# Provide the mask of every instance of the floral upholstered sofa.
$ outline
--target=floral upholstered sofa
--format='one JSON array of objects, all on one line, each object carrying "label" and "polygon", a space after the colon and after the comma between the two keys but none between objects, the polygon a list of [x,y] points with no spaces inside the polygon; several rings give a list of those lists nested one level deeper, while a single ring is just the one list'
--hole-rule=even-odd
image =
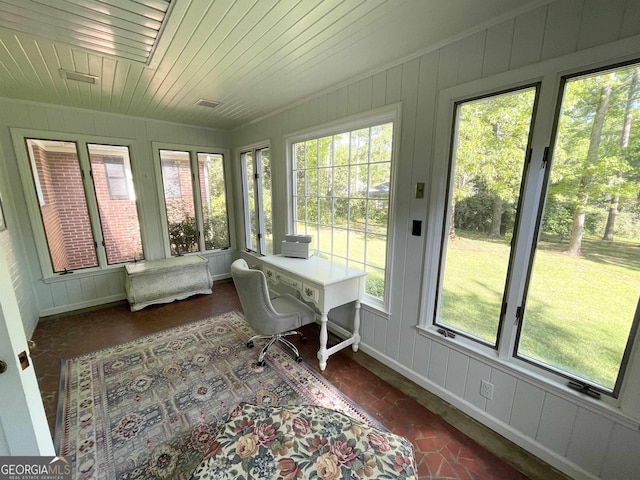
[{"label": "floral upholstered sofa", "polygon": [[350,479],[416,479],[417,475],[412,446],[405,438],[375,428],[336,411],[316,406],[263,407],[245,404],[235,409],[227,422],[220,427],[216,440],[209,453],[193,473],[192,480],[237,479],[280,479],[289,480],[313,478],[325,480]]}]

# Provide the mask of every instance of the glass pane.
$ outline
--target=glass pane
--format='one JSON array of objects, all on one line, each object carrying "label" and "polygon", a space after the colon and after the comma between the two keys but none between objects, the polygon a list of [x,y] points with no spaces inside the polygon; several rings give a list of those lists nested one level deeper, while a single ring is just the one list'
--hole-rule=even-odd
[{"label": "glass pane", "polygon": [[369,266],[367,266],[366,269],[367,273],[366,282],[365,293],[372,296],[379,298],[384,298],[385,285],[384,270]]},{"label": "glass pane", "polygon": [[349,165],[349,133],[344,133],[339,135],[335,135],[333,138],[334,158],[334,165]]},{"label": "glass pane", "polygon": [[318,166],[323,167],[329,167],[333,166],[333,153],[332,149],[333,143],[333,137],[325,137],[318,140]]},{"label": "glass pane", "polygon": [[351,229],[361,230],[365,230],[366,226],[366,200],[362,199],[353,199],[355,200],[350,200],[349,225]]},{"label": "glass pane", "polygon": [[351,132],[351,164],[364,164],[369,162],[369,128],[363,129]]},{"label": "glass pane", "polygon": [[368,166],[365,165],[350,166],[350,196],[363,198],[366,197],[369,189]]},{"label": "glass pane", "polygon": [[318,140],[312,140],[305,142],[305,168],[318,168]]},{"label": "glass pane", "polygon": [[377,163],[371,165],[369,171],[370,175],[369,182],[369,187],[367,191],[367,196],[371,198],[382,199],[389,199],[390,183],[390,177],[391,163]]},{"label": "glass pane", "polygon": [[168,230],[171,252],[173,256],[199,251],[198,236],[193,195],[192,190],[190,159],[189,152],[165,150],[160,150],[160,155],[168,225]]},{"label": "glass pane", "polygon": [[197,153],[200,183],[199,187],[202,204],[205,248],[207,250],[226,248],[230,247],[228,219],[224,174],[223,156],[218,154]]},{"label": "glass pane", "polygon": [[331,168],[322,168],[318,170],[318,181],[319,179],[318,194],[320,196],[333,196],[333,181],[332,177],[333,169]]},{"label": "glass pane", "polygon": [[71,142],[28,139],[27,144],[31,162],[34,181],[38,195],[44,229],[54,272],[59,272],[97,266],[97,259],[80,167],[75,143]]},{"label": "glass pane", "polygon": [[242,193],[244,196],[246,229],[247,229],[246,249],[257,252],[259,243],[258,238],[256,204],[256,188],[255,171],[253,157],[253,152],[247,152],[242,154],[242,161],[244,165],[246,174],[246,191]]},{"label": "glass pane", "polygon": [[303,169],[305,166],[305,142],[299,143],[294,144],[293,149],[293,169]]},{"label": "glass pane", "polygon": [[534,265],[530,280],[518,354],[531,360],[610,390],[615,387],[638,302],[638,286],[640,282],[640,214],[638,144],[640,137],[633,121],[640,115],[638,102],[640,66],[634,65],[572,79],[565,84],[562,107],[551,166],[546,203]]},{"label": "glass pane", "polygon": [[348,258],[348,251],[347,247],[348,241],[348,230],[344,229],[334,228],[333,231],[333,254],[344,258]]},{"label": "glass pane", "polygon": [[386,200],[369,200],[367,209],[368,217],[368,231],[378,233],[386,234],[388,221],[389,202]]},{"label": "glass pane", "polygon": [[269,148],[265,148],[258,151],[261,159],[262,177],[261,175],[262,185],[262,196],[264,229],[265,229],[264,235],[266,251],[261,253],[273,254],[273,233],[272,210],[272,180],[271,173],[270,150]]},{"label": "glass pane", "polygon": [[91,144],[87,144],[91,165],[93,181],[98,205],[103,236],[108,264],[127,262],[144,258],[142,246],[139,221],[130,163],[129,151],[127,147]]},{"label": "glass pane", "polygon": [[455,148],[452,157],[450,205],[447,214],[448,228],[443,243],[441,286],[439,301],[439,316],[435,323],[452,328],[469,336],[495,345],[496,341],[511,250],[510,246],[527,148],[536,90],[531,88],[462,103],[456,110],[457,127],[453,144]]},{"label": "glass pane", "polygon": [[349,194],[349,167],[337,167],[333,169],[333,195],[337,197],[347,197]]},{"label": "glass pane", "polygon": [[367,234],[367,244],[366,242],[367,249],[366,253],[367,263],[380,268],[384,268],[386,264],[386,236],[384,235]]},{"label": "glass pane", "polygon": [[318,188],[318,169],[311,169],[306,171],[306,194],[314,196],[319,195]]},{"label": "glass pane", "polygon": [[306,193],[306,171],[304,170],[298,170],[296,173],[296,190],[298,195],[305,195]]},{"label": "glass pane", "polygon": [[360,263],[364,263],[365,259],[365,253],[366,249],[365,246],[366,242],[364,233],[351,230],[349,233],[349,244],[348,248],[349,252],[349,259]]},{"label": "glass pane", "polygon": [[376,126],[371,128],[371,162],[391,162],[392,146],[393,125],[389,123],[384,125]]},{"label": "glass pane", "polygon": [[325,225],[333,225],[332,202],[332,198],[324,197],[319,198],[320,216],[320,224]]},{"label": "glass pane", "polygon": [[335,198],[334,201],[334,214],[333,225],[335,226],[347,228],[348,226],[349,204],[349,200],[345,198]]}]

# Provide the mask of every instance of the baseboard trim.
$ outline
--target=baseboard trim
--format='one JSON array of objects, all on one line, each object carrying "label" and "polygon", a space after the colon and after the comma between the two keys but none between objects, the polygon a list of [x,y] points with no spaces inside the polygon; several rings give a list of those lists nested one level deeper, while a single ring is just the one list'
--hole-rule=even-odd
[{"label": "baseboard trim", "polygon": [[47,308],[39,311],[40,318],[78,310],[107,304],[123,300],[126,300],[126,295],[123,293],[99,298],[55,307]]}]

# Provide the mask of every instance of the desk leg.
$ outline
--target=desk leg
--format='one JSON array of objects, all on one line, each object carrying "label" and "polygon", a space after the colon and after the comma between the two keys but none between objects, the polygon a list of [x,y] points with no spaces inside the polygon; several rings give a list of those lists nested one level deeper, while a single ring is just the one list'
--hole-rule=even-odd
[{"label": "desk leg", "polygon": [[353,335],[354,341],[352,347],[353,352],[357,352],[359,347],[360,337],[359,333],[360,327],[360,315],[361,305],[359,300],[356,300],[355,303],[354,324],[354,328]]},{"label": "desk leg", "polygon": [[327,363],[328,356],[327,351],[327,343],[328,339],[327,326],[328,317],[326,312],[322,312],[321,316],[321,320],[320,339],[319,337],[320,344],[320,348],[317,354],[317,357],[319,361],[319,366],[321,371],[325,370]]}]

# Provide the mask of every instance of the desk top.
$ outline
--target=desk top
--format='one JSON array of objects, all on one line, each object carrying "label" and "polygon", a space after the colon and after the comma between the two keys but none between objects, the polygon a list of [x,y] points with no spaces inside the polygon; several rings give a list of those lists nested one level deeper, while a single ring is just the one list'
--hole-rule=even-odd
[{"label": "desk top", "polygon": [[310,281],[323,286],[327,286],[341,282],[347,279],[362,277],[366,276],[366,271],[348,266],[315,256],[308,259],[285,257],[278,255],[270,255],[260,258],[264,263],[271,266],[285,270]]}]

